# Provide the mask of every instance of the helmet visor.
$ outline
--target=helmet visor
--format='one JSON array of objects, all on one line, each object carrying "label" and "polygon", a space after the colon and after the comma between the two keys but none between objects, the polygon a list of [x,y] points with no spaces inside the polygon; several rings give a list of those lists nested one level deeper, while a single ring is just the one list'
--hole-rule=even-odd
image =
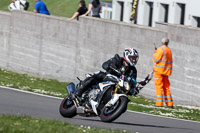
[{"label": "helmet visor", "polygon": [[138,56],[129,56],[129,58],[130,62],[136,65],[138,60]]}]

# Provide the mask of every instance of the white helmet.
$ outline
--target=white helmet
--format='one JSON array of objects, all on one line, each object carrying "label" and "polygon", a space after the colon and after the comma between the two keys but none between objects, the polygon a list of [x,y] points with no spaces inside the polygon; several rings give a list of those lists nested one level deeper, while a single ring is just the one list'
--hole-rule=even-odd
[{"label": "white helmet", "polygon": [[123,55],[123,59],[129,64],[131,65],[129,66],[133,66],[136,65],[139,58],[139,54],[135,49],[131,48],[126,48],[124,51]]}]

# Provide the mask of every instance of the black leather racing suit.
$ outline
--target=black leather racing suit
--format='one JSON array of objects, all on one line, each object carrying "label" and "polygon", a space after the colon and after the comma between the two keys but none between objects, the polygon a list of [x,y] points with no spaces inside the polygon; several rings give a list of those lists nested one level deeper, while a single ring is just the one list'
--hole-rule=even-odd
[{"label": "black leather racing suit", "polygon": [[[92,77],[88,77],[83,81],[81,82],[77,88],[77,90],[76,95],[81,96],[84,91],[89,87],[92,85],[102,82],[106,76],[107,73],[109,73],[118,77],[122,75],[122,74],[126,76],[129,81],[133,79],[132,78],[136,81],[137,75],[137,71],[135,67],[136,66],[125,66],[124,63],[125,60],[122,58],[117,54],[114,57],[103,63],[102,67],[105,71],[106,69],[106,73],[101,71],[97,72],[90,76]],[[118,72],[114,71],[117,70]]]},{"label": "black leather racing suit", "polygon": [[[135,66],[125,66],[124,63],[125,60],[122,58],[121,58],[117,53],[114,57],[109,60],[105,62],[104,62],[102,66],[104,70],[105,70],[109,73],[119,77],[119,76],[124,75],[127,77],[132,78],[134,78],[135,81],[137,77],[137,68],[136,70]],[[121,73],[116,72],[115,70],[119,71]]]}]

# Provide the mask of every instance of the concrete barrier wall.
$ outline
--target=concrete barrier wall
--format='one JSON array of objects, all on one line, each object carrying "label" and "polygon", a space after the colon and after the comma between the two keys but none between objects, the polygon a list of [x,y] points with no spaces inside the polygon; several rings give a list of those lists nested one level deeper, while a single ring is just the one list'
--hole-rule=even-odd
[{"label": "concrete barrier wall", "polygon": [[[200,34],[198,30],[175,26],[171,26],[160,24],[156,25],[162,29],[157,28],[153,28],[130,24],[120,22],[88,17],[81,17],[79,21],[66,21],[66,18],[38,14],[27,12],[16,11],[11,13],[0,12],[0,25],[0,62],[1,60],[0,67],[22,73],[26,73],[40,77],[51,78],[69,82],[75,80],[77,76],[81,78],[84,78],[85,73],[92,73],[98,70],[102,70],[101,66],[103,62],[114,56],[115,53],[122,55],[122,51],[127,47],[134,47],[140,52],[140,58],[137,65],[138,73],[138,81],[142,80],[153,68],[152,56],[154,52],[154,47],[153,43],[155,43],[159,46],[162,37],[169,36],[171,41],[169,45],[172,49],[174,60],[174,67],[173,74],[170,78],[172,94],[176,104],[180,103],[194,105],[200,105],[200,97],[197,95],[200,94],[199,73],[199,67],[198,54],[199,49],[198,34]],[[147,97],[156,98],[153,79],[141,92],[141,94]]]},{"label": "concrete barrier wall", "polygon": [[9,52],[8,50],[10,38],[10,30],[11,26],[10,28],[11,18],[11,14],[6,12],[0,12],[0,66],[3,67],[7,67],[8,60],[7,56],[8,57]]}]

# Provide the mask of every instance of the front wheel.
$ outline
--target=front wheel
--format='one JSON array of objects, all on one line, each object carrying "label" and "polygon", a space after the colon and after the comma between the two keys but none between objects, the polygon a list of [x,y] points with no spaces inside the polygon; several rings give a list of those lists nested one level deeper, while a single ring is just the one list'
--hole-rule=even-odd
[{"label": "front wheel", "polygon": [[72,100],[71,102],[69,95],[67,95],[63,100],[60,105],[59,112],[60,110],[60,114],[64,117],[71,118],[77,115],[76,110],[76,108],[73,102]]},{"label": "front wheel", "polygon": [[120,115],[126,111],[128,102],[128,98],[124,96],[121,96],[117,102],[115,103],[116,104],[108,107],[104,106],[104,107],[101,111],[100,117],[103,122],[111,122],[118,118]]}]

